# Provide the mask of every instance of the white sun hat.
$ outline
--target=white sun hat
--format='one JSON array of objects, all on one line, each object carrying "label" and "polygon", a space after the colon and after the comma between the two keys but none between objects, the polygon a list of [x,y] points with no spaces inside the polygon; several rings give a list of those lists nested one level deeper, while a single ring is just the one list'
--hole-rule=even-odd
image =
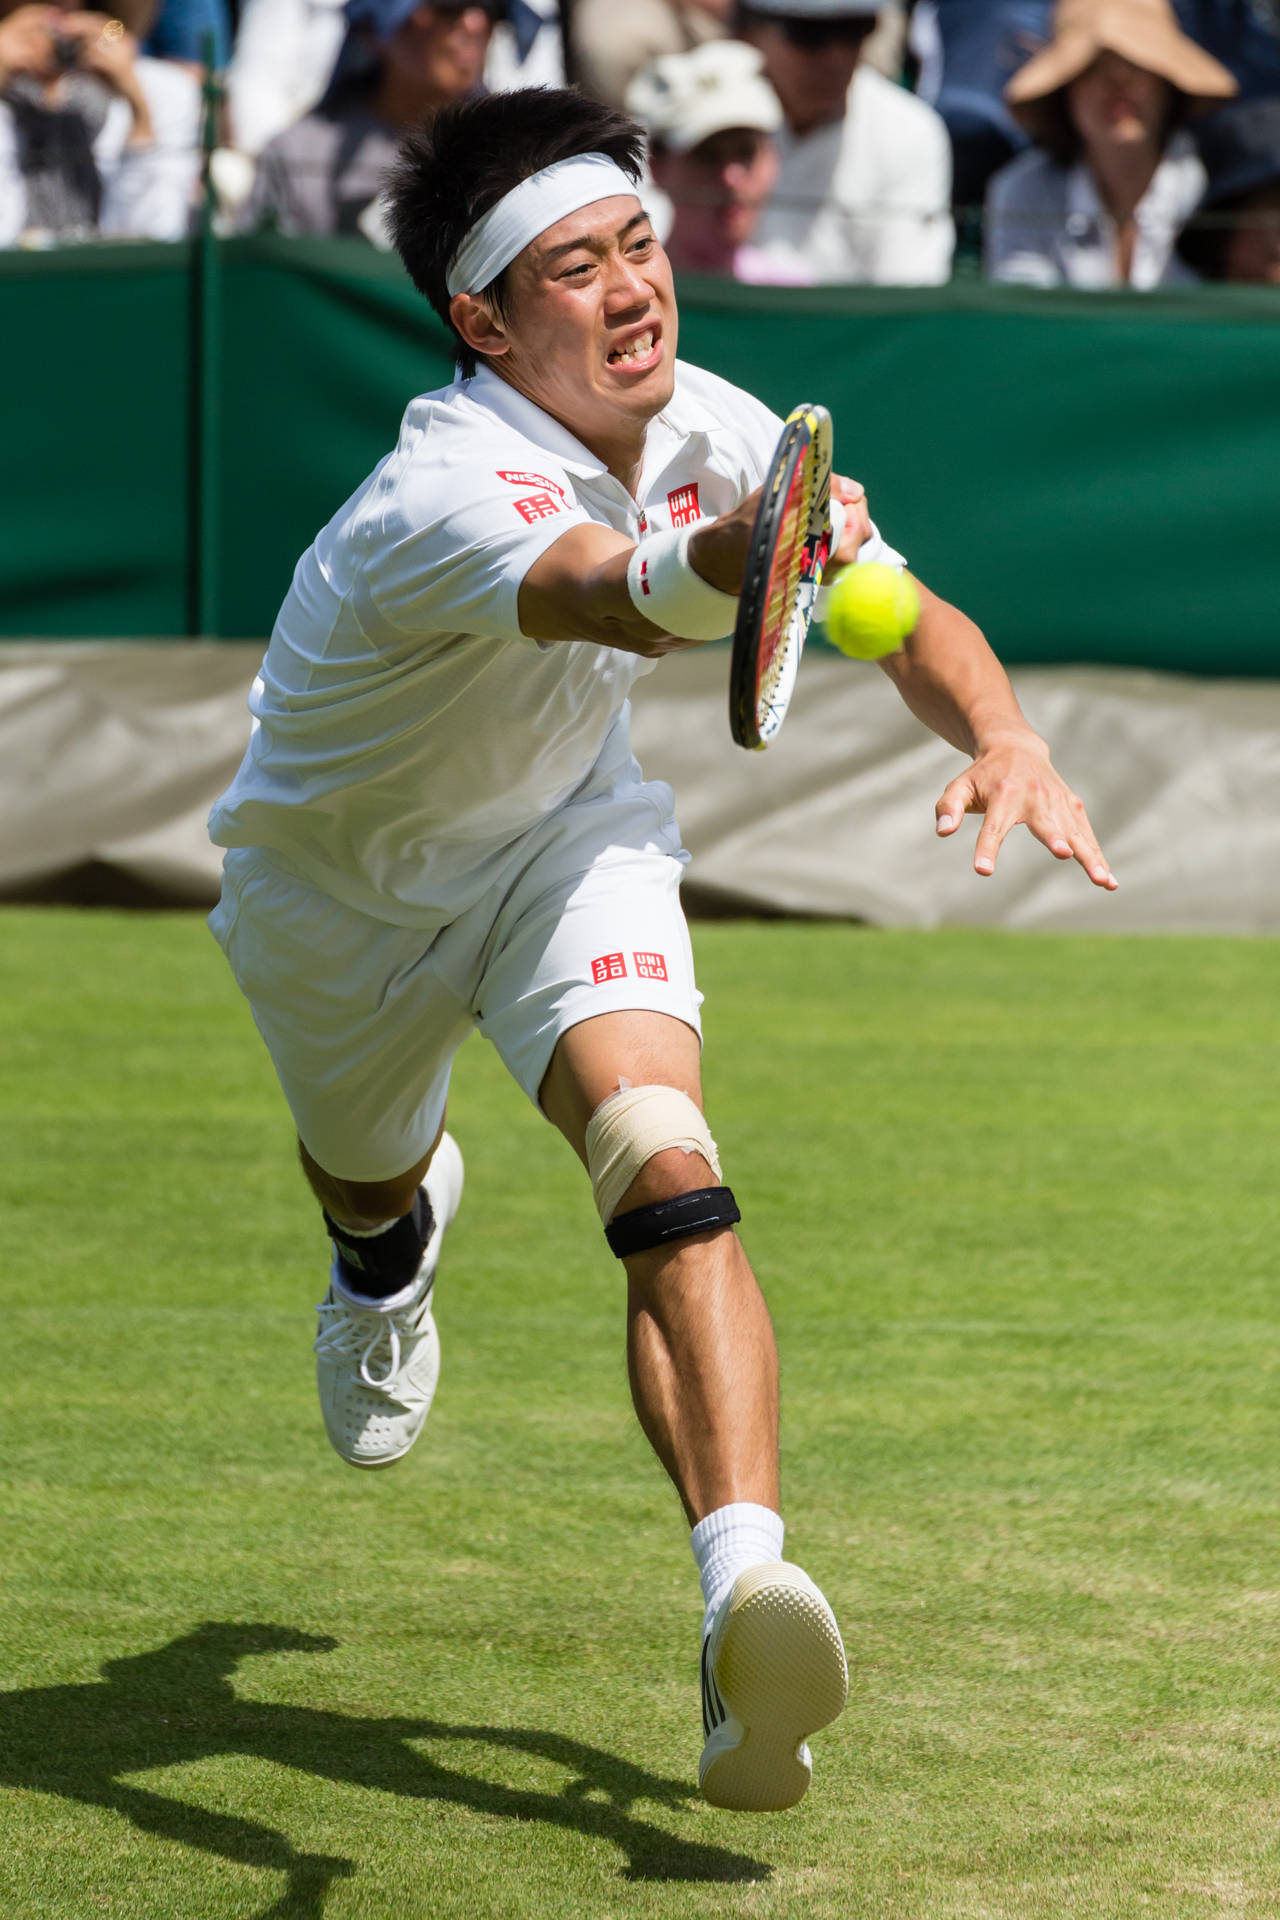
[{"label": "white sun hat", "polygon": [[763,72],[763,60],[757,49],[740,40],[711,40],[687,52],[658,56],[637,74],[626,91],[626,107],[645,126],[652,142],[678,152],[688,152],[709,137],[729,129],[746,128],[775,134],[782,125],[782,109]]}]

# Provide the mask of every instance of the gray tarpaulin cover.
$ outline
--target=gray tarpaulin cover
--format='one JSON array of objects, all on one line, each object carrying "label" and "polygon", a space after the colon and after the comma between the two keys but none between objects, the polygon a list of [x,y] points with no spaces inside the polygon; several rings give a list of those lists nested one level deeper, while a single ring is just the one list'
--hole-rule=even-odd
[{"label": "gray tarpaulin cover", "polygon": [[[767,753],[748,754],[730,744],[726,716],[727,652],[713,649],[669,657],[637,688],[633,736],[647,775],[671,781],[692,865],[685,888],[691,905],[858,918],[887,925],[983,924],[1046,930],[1277,932],[1280,921],[1280,683],[1205,680],[1101,668],[1021,669],[1013,677],[1029,719],[1052,743],[1058,767],[1085,798],[1122,890],[1101,896],[1075,867],[1060,867],[1021,830],[1007,845],[994,879],[977,880],[970,869],[974,822],[945,844],[933,835],[933,804],[963,758],[918,726],[878,670],[814,652],[807,660],[786,730]],[[13,644],[0,648],[0,892],[8,897],[133,898],[196,904],[216,898],[219,856],[204,836],[205,813],[238,764],[247,734],[246,694],[262,650],[258,644],[113,644]]]}]

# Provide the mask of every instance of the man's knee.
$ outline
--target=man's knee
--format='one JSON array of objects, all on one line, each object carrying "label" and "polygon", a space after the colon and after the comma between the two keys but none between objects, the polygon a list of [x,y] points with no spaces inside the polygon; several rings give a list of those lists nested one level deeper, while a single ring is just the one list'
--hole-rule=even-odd
[{"label": "man's knee", "polygon": [[332,1218],[357,1229],[403,1217],[412,1207],[427,1161],[390,1181],[362,1182],[338,1178],[322,1169],[299,1140],[299,1157],[309,1185],[324,1209]]},{"label": "man's knee", "polygon": [[732,1192],[722,1184],[718,1151],[702,1114],[690,1096],[676,1089],[657,1085],[622,1089],[597,1108],[586,1130],[586,1154],[596,1202],[611,1249],[621,1258],[736,1223],[740,1217]]}]

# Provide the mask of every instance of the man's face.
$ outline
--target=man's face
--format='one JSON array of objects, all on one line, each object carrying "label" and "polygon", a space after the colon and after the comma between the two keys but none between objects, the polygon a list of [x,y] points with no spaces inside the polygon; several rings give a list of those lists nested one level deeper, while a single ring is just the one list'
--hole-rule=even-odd
[{"label": "man's face", "polygon": [[480,86],[494,18],[485,7],[473,5],[420,4],[393,36],[389,49],[398,64],[443,103],[462,97]]},{"label": "man's face", "polygon": [[592,448],[617,436],[621,427],[643,425],[667,404],[674,390],[677,316],[670,265],[636,196],[627,194],[592,203],[548,228],[519,255],[508,272],[505,327],[510,346],[502,369],[515,385]]},{"label": "man's face", "polygon": [[800,134],[844,117],[847,96],[863,45],[875,22],[866,15],[843,15],[825,19],[752,19],[742,36],[758,48],[764,59],[766,76],[777,94],[791,129]]},{"label": "man's face", "polygon": [[733,251],[751,238],[762,206],[776,182],[779,162],[776,144],[769,134],[753,128],[730,128],[711,135],[685,154],[655,147],[650,159],[656,182],[671,199],[675,212],[675,229],[669,240],[678,263]]}]

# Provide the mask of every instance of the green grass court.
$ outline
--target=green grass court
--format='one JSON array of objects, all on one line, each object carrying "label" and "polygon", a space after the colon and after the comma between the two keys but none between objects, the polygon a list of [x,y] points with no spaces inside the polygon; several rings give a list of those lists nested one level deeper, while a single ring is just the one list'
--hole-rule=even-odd
[{"label": "green grass court", "polygon": [[329,1452],[314,1402],[309,1345],[326,1256],[264,1051],[200,918],[9,911],[0,916],[6,1296],[0,1639],[0,1906],[4,1920],[462,1920],[687,1920],[724,1915],[916,1920],[1188,1920],[1280,1908],[1280,1407],[1277,1400],[1277,954],[1265,941],[1052,939],[720,924],[695,928],[708,1025],[707,1104],[783,1346],[787,1549],[820,1579],[842,1620],[855,1682],[847,1715],[815,1743],[815,1789],[796,1814],[719,1816],[697,1801],[699,1593],[679,1508],[631,1418],[621,1346],[623,1299],[578,1168],[476,1040],[463,1049],[451,1112],[470,1182],[438,1287],[445,1372],[428,1431],[411,1460],[381,1476],[357,1476]]}]

